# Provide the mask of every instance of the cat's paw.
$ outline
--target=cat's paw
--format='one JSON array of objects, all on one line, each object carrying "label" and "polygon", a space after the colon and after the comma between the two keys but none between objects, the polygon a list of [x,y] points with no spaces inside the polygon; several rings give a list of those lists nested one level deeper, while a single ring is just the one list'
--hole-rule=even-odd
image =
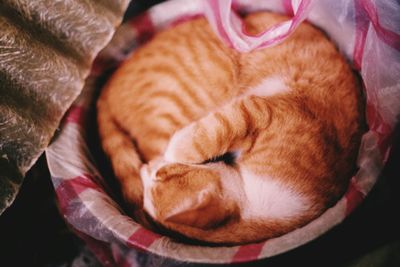
[{"label": "cat's paw", "polygon": [[174,134],[170,140],[166,150],[164,154],[164,159],[170,162],[175,162],[191,164],[201,163],[206,160],[203,154],[204,154],[200,145],[201,140],[196,140],[198,137],[198,133],[196,133],[196,124],[193,123],[178,131]]}]

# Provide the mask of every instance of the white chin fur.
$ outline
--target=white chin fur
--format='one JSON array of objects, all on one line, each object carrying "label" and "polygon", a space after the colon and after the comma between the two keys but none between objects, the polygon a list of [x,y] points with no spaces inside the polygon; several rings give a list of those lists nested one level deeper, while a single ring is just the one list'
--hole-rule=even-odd
[{"label": "white chin fur", "polygon": [[217,163],[207,164],[207,168],[213,169],[219,172],[223,189],[224,199],[230,199],[236,202],[241,211],[241,216],[243,220],[264,219],[282,219],[296,217],[305,213],[311,207],[311,201],[305,196],[295,191],[277,179],[269,176],[258,176],[247,169],[242,167],[238,170],[219,162]]},{"label": "white chin fur", "polygon": [[278,219],[295,217],[300,215],[307,211],[310,206],[310,202],[306,197],[301,195],[286,185],[271,177],[265,176],[258,176],[243,168],[240,171],[242,176],[244,193],[246,197],[246,201],[243,206],[242,213],[242,219],[255,219],[259,218]]}]

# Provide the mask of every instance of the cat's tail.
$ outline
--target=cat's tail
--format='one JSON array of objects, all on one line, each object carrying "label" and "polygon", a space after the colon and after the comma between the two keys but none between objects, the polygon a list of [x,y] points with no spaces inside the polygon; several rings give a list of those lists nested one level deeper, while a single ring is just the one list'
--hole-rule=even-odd
[{"label": "cat's tail", "polygon": [[140,174],[140,170],[142,163],[140,156],[130,136],[119,127],[113,118],[107,102],[103,93],[97,103],[97,118],[100,137],[103,149],[110,159],[114,172],[121,185],[121,189],[124,199],[135,208],[142,209],[143,199],[143,189]]},{"label": "cat's tail", "polygon": [[269,126],[271,118],[271,108],[269,102],[266,98],[251,95],[240,98],[227,104],[220,109],[208,115],[176,132],[172,137],[168,145],[164,156],[167,161],[194,164],[203,163],[220,157],[229,152],[235,153],[238,144],[245,144],[246,140],[251,142],[251,136],[259,130]]}]

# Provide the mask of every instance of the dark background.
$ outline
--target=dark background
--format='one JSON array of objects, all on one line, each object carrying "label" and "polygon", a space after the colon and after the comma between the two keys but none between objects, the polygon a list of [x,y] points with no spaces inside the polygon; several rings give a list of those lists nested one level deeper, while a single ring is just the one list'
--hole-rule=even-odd
[{"label": "dark background", "polygon": [[[377,184],[361,205],[341,224],[326,234],[304,246],[275,257],[251,264],[251,266],[365,266],[374,266],[396,267],[400,266],[400,171],[400,124],[395,131],[393,148],[388,161]],[[0,266],[100,266],[97,261],[80,240],[70,232],[58,212],[53,187],[51,183],[44,155],[42,156],[32,169],[28,173],[20,192],[12,206],[5,211],[0,217]],[[131,15],[141,12],[151,5],[162,1],[134,0],[128,9],[127,14]]]}]

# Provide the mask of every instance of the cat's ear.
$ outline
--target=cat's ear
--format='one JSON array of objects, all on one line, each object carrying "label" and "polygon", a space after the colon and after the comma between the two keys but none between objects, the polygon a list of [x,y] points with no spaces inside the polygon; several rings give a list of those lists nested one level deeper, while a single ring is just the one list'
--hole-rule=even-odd
[{"label": "cat's ear", "polygon": [[166,215],[165,220],[167,222],[189,226],[202,229],[208,229],[213,227],[217,225],[227,217],[227,213],[222,204],[222,199],[218,197],[217,192],[211,187],[207,187],[209,188],[204,189],[198,193],[188,197],[180,202],[178,204],[170,213]]}]

